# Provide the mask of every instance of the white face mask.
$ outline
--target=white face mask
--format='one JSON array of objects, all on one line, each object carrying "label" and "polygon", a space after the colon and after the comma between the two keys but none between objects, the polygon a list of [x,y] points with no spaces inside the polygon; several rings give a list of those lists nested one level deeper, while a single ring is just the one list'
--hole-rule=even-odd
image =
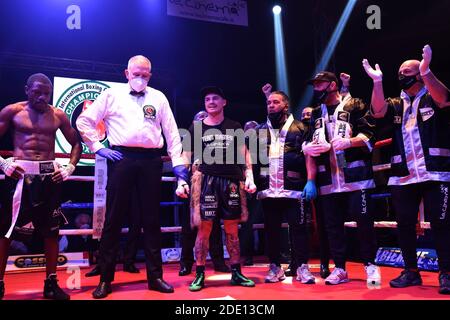
[{"label": "white face mask", "polygon": [[140,92],[144,90],[147,86],[148,81],[140,77],[137,77],[130,80],[129,81],[131,88],[137,92]]}]

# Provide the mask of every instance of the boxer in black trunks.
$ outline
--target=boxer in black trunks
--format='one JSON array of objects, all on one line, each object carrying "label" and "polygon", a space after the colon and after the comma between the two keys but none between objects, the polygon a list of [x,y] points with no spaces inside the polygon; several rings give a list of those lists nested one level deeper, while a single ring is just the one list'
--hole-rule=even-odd
[{"label": "boxer in black trunks", "polygon": [[[21,239],[32,235],[35,231],[45,239],[46,272],[47,278],[44,283],[44,299],[67,300],[71,298],[57,284],[56,272],[58,252],[58,241],[59,227],[65,220],[59,207],[60,203],[59,198],[61,183],[73,173],[81,155],[81,145],[76,132],[71,126],[69,120],[63,111],[49,105],[52,89],[52,84],[49,78],[41,73],[30,75],[24,88],[29,100],[12,104],[5,107],[0,111],[0,136],[4,135],[8,129],[12,129],[14,149],[13,157],[6,160],[0,157],[0,167],[6,175],[6,180],[4,186],[9,190],[2,192],[3,202],[0,219],[0,300],[4,295],[4,284],[3,280],[8,256],[8,249],[12,239]],[[64,167],[55,162],[55,135],[59,128],[72,147],[69,164]]]}]

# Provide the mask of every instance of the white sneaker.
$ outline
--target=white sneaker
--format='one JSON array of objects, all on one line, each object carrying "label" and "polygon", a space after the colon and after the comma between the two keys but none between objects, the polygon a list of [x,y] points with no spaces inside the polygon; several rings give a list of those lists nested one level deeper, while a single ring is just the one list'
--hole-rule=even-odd
[{"label": "white sneaker", "polygon": [[297,268],[297,275],[296,280],[301,281],[301,283],[306,284],[314,284],[315,282],[315,278],[312,274],[309,269],[308,264],[302,264],[301,266]]},{"label": "white sneaker", "polygon": [[332,272],[325,280],[325,284],[330,285],[336,285],[341,283],[345,283],[349,281],[347,272],[344,269],[340,268],[335,268]]},{"label": "white sneaker", "polygon": [[373,264],[369,264],[368,266],[365,266],[365,270],[367,275],[367,285],[379,285],[381,284],[381,280],[380,269],[379,267]]},{"label": "white sneaker", "polygon": [[273,283],[285,280],[286,276],[285,278],[284,268],[280,267],[273,263],[271,263],[269,267],[269,271],[266,277],[265,278],[265,282],[268,283]]}]

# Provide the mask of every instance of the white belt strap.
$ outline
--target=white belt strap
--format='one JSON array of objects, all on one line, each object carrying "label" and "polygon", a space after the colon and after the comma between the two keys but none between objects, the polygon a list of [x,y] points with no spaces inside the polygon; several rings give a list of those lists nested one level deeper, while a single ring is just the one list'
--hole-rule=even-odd
[{"label": "white belt strap", "polygon": [[47,175],[52,174],[55,170],[59,168],[59,164],[55,161],[54,160],[44,161],[38,161],[18,160],[13,161],[25,170],[25,174],[38,175]]},{"label": "white belt strap", "polygon": [[23,187],[24,178],[22,177],[17,183],[15,191],[13,196],[12,213],[12,218],[11,225],[8,231],[5,236],[6,238],[10,238],[18,218],[19,212],[20,212],[21,202]]},{"label": "white belt strap", "polygon": [[101,237],[104,224],[106,208],[106,198],[107,190],[106,192],[107,178],[107,159],[97,155],[95,157],[95,169],[94,192],[94,197],[93,202],[94,206],[93,211],[93,239],[100,239]]}]

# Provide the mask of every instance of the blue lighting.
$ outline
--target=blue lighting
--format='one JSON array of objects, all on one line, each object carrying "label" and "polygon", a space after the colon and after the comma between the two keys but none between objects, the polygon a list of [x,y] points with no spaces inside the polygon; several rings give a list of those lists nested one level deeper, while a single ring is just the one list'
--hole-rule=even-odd
[{"label": "blue lighting", "polygon": [[288,82],[285,52],[284,38],[282,20],[281,21],[282,16],[278,13],[275,12],[275,8],[279,8],[279,12],[281,12],[281,7],[275,6],[273,10],[274,14],[274,35],[275,45],[276,79],[276,85],[277,90],[282,90],[289,96]]},{"label": "blue lighting", "polygon": [[[317,72],[324,70],[327,66],[339,40],[345,27],[347,23],[351,13],[357,1],[358,0],[349,0],[333,33],[323,53],[319,63],[316,67],[313,73],[313,77]],[[300,109],[308,105],[312,97],[312,89],[308,87],[305,91],[302,97],[300,104]]]}]

